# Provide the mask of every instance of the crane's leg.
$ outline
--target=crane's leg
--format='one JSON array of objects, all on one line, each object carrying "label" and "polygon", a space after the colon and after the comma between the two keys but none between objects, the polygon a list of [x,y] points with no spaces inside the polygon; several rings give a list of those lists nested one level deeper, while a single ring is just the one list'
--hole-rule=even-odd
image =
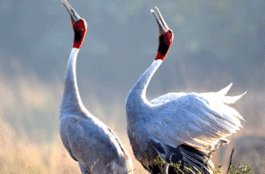
[{"label": "crane's leg", "polygon": [[85,166],[79,162],[80,169],[82,174],[92,174],[92,172],[90,172],[90,170]]},{"label": "crane's leg", "polygon": [[169,164],[166,163],[166,164],[161,167],[161,170],[163,174],[168,174]]}]

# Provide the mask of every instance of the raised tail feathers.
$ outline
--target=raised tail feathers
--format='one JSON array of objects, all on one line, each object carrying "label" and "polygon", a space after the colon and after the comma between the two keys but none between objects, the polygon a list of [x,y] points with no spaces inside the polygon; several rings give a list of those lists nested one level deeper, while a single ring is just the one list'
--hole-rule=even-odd
[{"label": "raised tail feathers", "polygon": [[230,83],[227,87],[224,88],[217,92],[217,93],[222,95],[226,95],[231,88],[233,84],[234,83]]},{"label": "raised tail feathers", "polygon": [[237,101],[247,93],[247,91],[243,93],[243,94],[235,96],[225,96],[225,101],[222,101],[227,104],[232,104],[236,102]]},{"label": "raised tail feathers", "polygon": [[226,87],[217,92],[217,94],[221,95],[225,97],[223,101],[224,103],[228,104],[232,104],[236,102],[237,101],[247,93],[247,91],[240,95],[235,96],[224,96],[227,94],[228,92],[231,88],[233,84],[234,83],[231,83]]}]

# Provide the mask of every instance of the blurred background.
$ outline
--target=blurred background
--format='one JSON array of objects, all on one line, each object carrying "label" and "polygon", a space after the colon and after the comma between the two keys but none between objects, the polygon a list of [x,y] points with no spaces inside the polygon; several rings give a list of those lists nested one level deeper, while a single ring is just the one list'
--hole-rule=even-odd
[{"label": "blurred background", "polygon": [[[136,81],[155,58],[158,46],[158,27],[154,18],[150,11],[155,5],[159,8],[168,25],[174,32],[174,41],[168,56],[153,78],[147,91],[147,98],[152,99],[168,92],[203,92],[218,91],[233,82],[233,86],[228,95],[238,95],[246,91],[248,92],[240,101],[233,105],[242,115],[247,120],[243,123],[243,129],[236,134],[227,138],[232,141],[228,146],[219,148],[213,158],[217,165],[222,164],[222,170],[226,171],[229,160],[231,149],[235,148],[234,159],[233,163],[249,164],[254,173],[265,173],[265,138],[265,121],[265,78],[265,1],[261,0],[171,0],[161,1],[157,0],[149,1],[138,0],[130,1],[118,0],[114,1],[106,0],[68,0],[75,9],[88,23],[88,31],[77,61],[77,78],[82,99],[88,110],[112,128],[117,133],[132,157],[136,173],[147,173],[135,159],[128,141],[126,129],[125,100],[130,89]],[[80,173],[77,163],[71,159],[62,144],[59,135],[59,107],[63,89],[65,71],[73,40],[73,33],[68,12],[59,0],[37,0],[33,1],[11,0],[0,0],[0,21],[1,25],[0,42],[0,173]]]}]

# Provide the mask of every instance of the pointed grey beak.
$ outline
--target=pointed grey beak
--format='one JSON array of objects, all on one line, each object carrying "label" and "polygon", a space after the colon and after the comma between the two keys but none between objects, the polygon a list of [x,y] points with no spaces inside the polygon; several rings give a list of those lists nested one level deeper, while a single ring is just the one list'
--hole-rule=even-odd
[{"label": "pointed grey beak", "polygon": [[61,0],[63,4],[66,8],[69,13],[71,18],[74,23],[80,20],[81,18],[77,13],[71,6],[67,1],[68,0]]},{"label": "pointed grey beak", "polygon": [[156,9],[159,17],[159,19],[153,9],[151,9],[151,14],[152,12],[156,20],[159,27],[159,29],[161,32],[161,34],[167,33],[165,32],[170,29],[166,23],[158,8],[155,6]]}]

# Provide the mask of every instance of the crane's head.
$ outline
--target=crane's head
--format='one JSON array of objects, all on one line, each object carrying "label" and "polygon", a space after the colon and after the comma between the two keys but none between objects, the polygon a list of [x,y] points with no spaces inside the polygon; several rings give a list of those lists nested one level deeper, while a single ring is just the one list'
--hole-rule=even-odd
[{"label": "crane's head", "polygon": [[173,42],[174,35],[172,30],[169,28],[160,12],[158,8],[156,7],[155,7],[157,11],[159,17],[157,17],[157,16],[153,9],[151,9],[151,13],[153,13],[159,27],[159,44],[158,53],[155,60],[162,59],[160,60],[164,60],[165,59],[170,48]]},{"label": "crane's head", "polygon": [[68,0],[61,0],[64,5],[69,13],[71,18],[71,22],[74,32],[74,40],[73,47],[76,48],[80,49],[81,46],[84,40],[87,29],[87,24],[85,20],[81,18],[78,14],[71,6],[67,1]]}]

